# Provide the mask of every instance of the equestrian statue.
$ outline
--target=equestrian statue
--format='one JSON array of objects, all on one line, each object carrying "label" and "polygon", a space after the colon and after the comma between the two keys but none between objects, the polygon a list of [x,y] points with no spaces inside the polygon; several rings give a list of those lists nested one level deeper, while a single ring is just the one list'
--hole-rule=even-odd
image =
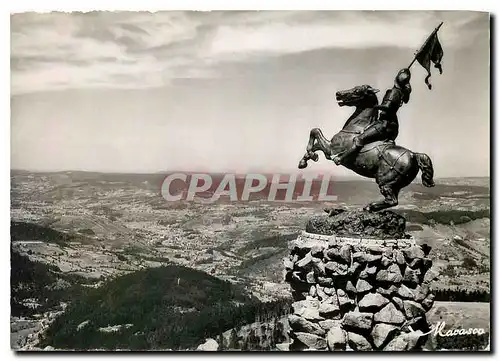
[{"label": "equestrian statue", "polygon": [[433,177],[434,173],[431,159],[427,154],[414,152],[394,143],[399,133],[399,125],[397,113],[401,106],[409,102],[412,88],[410,84],[411,76],[410,67],[416,60],[427,70],[428,74],[425,81],[430,90],[432,85],[428,82],[430,75],[430,61],[442,73],[441,62],[443,52],[437,36],[441,23],[427,39],[408,67],[400,70],[395,77],[394,86],[386,92],[380,105],[376,94],[380,91],[368,85],[356,86],[352,89],[336,92],[336,99],[340,106],[350,106],[356,109],[344,125],[341,131],[328,140],[319,128],[315,128],[310,131],[310,135],[305,154],[299,163],[300,170],[308,166],[308,160],[318,161],[319,157],[315,152],[321,150],[327,159],[334,161],[336,165],[342,165],[360,175],[370,178],[374,178],[384,199],[369,204],[364,209],[368,211],[379,211],[397,205],[400,190],[410,184],[421,170],[422,184],[426,187],[434,187]]}]

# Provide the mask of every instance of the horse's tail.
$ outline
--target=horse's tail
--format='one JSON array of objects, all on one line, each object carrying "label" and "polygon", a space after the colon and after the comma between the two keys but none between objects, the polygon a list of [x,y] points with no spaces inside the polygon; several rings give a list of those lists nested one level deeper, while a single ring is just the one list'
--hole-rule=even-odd
[{"label": "horse's tail", "polygon": [[431,159],[427,154],[423,153],[414,153],[415,155],[418,166],[422,173],[421,175],[422,183],[425,187],[431,187],[435,186],[433,179],[434,171]]}]

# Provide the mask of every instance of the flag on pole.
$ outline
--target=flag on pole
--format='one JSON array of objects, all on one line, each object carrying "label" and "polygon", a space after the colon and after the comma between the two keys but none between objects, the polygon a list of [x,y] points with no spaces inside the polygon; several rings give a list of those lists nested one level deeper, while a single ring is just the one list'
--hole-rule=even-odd
[{"label": "flag on pole", "polygon": [[442,70],[441,61],[443,57],[443,50],[438,38],[437,32],[442,24],[442,22],[433,32],[426,41],[422,47],[415,56],[415,59],[426,69],[428,74],[425,79],[425,82],[430,90],[433,86],[430,84],[429,79],[431,75],[430,68],[431,62],[433,63],[435,68],[439,70],[440,74],[442,74]]}]

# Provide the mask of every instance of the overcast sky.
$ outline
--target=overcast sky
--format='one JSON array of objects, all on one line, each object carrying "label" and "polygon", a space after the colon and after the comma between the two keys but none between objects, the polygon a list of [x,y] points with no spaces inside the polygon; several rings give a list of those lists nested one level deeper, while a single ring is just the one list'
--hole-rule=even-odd
[{"label": "overcast sky", "polygon": [[[366,83],[384,91],[391,86],[397,70],[408,65],[414,53],[440,21],[445,21],[439,33],[444,52],[442,76],[433,68],[431,92],[424,83],[425,71],[416,63],[412,68],[412,94],[410,102],[400,110],[400,134],[396,142],[412,150],[429,154],[433,158],[436,176],[489,176],[489,17],[487,13],[461,12],[326,12],[296,11],[238,12],[230,12],[84,13],[18,14],[11,16],[11,71],[12,109],[11,132],[11,168],[37,170],[81,170],[127,172],[150,172],[176,170],[247,172],[295,172],[306,145],[310,128],[319,126],[329,138],[338,132],[353,109],[337,107],[335,91]],[[321,155],[320,162],[311,164],[310,170],[334,170],[337,175],[352,175],[351,171],[336,166]]]}]

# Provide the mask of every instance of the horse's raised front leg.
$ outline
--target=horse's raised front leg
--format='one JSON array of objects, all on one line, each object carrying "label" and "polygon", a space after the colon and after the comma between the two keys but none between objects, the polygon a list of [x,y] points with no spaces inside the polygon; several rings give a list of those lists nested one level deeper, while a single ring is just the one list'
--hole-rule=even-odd
[{"label": "horse's raised front leg", "polygon": [[298,166],[299,170],[307,167],[307,162],[310,158],[311,159],[316,162],[317,162],[319,158],[317,154],[315,154],[312,150],[316,138],[315,133],[311,130],[309,139],[308,144],[306,148],[306,152],[300,161]]},{"label": "horse's raised front leg", "polygon": [[311,159],[316,162],[317,162],[319,158],[317,154],[309,152],[306,152],[299,162],[298,168],[301,169],[303,169],[307,167],[307,162],[310,158]]},{"label": "horse's raised front leg", "polygon": [[323,135],[322,131],[318,128],[313,128],[311,131],[311,135],[310,140],[314,135],[314,137],[317,141],[313,144],[309,143],[307,149],[308,152],[312,152],[313,153],[319,150],[323,151],[324,154],[327,159],[331,159],[332,153],[331,146],[331,142]]},{"label": "horse's raised front leg", "polygon": [[311,159],[316,162],[318,161],[319,157],[315,152],[319,150],[323,151],[327,159],[331,159],[330,143],[324,136],[319,128],[313,128],[310,132],[310,136],[308,144],[306,148],[306,152],[300,162],[298,167],[301,169],[307,167],[307,160]]}]

